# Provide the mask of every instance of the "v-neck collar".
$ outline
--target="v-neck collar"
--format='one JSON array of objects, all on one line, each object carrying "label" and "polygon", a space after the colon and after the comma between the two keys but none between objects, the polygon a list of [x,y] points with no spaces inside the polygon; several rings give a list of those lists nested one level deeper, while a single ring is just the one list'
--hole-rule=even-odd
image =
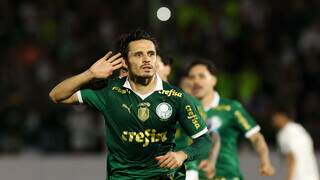
[{"label": "v-neck collar", "polygon": [[214,90],[214,95],[212,100],[210,104],[208,104],[210,105],[204,108],[206,112],[207,111],[209,110],[209,109],[217,107],[219,104],[220,99],[220,95],[215,91]]},{"label": "v-neck collar", "polygon": [[132,91],[143,100],[147,98],[149,96],[156,91],[163,90],[163,83],[159,75],[157,73],[156,75],[156,85],[154,89],[149,93],[145,94],[141,94],[136,91],[133,90],[129,82],[128,76],[127,78],[126,76],[126,80],[124,84],[123,83],[123,87],[130,89]]}]

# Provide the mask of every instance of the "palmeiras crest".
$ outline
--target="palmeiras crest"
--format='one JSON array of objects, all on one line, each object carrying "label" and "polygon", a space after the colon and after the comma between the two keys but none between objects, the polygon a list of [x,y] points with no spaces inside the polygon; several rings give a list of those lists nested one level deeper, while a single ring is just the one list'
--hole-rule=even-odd
[{"label": "palmeiras crest", "polygon": [[138,106],[138,117],[140,121],[144,122],[148,120],[150,115],[150,109],[149,111],[150,103],[146,102],[141,102],[143,103],[139,103]]}]

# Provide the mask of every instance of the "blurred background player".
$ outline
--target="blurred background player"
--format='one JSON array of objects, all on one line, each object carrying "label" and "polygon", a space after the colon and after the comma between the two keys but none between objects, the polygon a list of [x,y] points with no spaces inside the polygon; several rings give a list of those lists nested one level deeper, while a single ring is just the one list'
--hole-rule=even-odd
[{"label": "blurred background player", "polygon": [[[214,166],[216,160],[220,145],[220,139],[217,131],[213,131],[210,133],[213,143],[214,143],[208,161],[212,162],[211,164],[207,164],[203,168],[206,172],[200,171],[199,175],[199,168],[198,168],[200,160],[193,161],[185,163],[186,173],[186,180],[192,180],[205,179],[207,175],[207,177],[213,177],[215,169]],[[157,69],[158,73],[162,80],[168,81],[172,68],[173,59],[162,54],[157,54]],[[194,103],[203,119],[207,119],[202,105],[200,101],[191,95],[191,83],[187,76],[181,76],[180,86],[182,89],[189,97]],[[175,137],[176,148],[174,149],[177,151],[182,149],[189,145],[192,141],[192,140],[183,129],[178,122]]]},{"label": "blurred background player", "polygon": [[286,180],[319,180],[319,174],[312,139],[308,132],[305,130],[303,126],[297,123],[293,122],[293,117],[291,112],[287,108],[283,107],[279,107],[274,110],[272,118],[273,125],[279,130],[277,134],[277,140],[280,147],[281,153],[284,154],[287,162],[287,176]]},{"label": "blurred background player", "polygon": [[157,54],[157,72],[163,81],[169,82],[168,79],[172,69],[171,65],[172,67],[173,59],[170,57],[164,56],[162,53],[160,57],[160,54]]},{"label": "blurred background player", "polygon": [[237,153],[237,146],[238,138],[243,135],[250,140],[250,141],[259,155],[260,162],[260,166],[259,170],[262,176],[270,176],[274,174],[274,170],[270,162],[268,148],[263,135],[259,132],[260,128],[252,118],[241,105],[238,101],[222,98],[214,89],[217,83],[217,72],[215,67],[212,62],[205,60],[199,60],[192,62],[188,68],[189,76],[192,82],[192,92],[194,96],[201,100],[203,106],[204,106],[209,124],[209,129],[218,129],[221,140],[221,146],[216,165],[216,174],[214,180],[242,180],[243,177],[240,171]]}]

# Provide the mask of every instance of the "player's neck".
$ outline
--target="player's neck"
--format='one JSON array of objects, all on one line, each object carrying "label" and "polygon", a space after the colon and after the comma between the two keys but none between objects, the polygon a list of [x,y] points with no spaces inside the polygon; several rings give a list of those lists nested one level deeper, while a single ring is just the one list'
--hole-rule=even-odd
[{"label": "player's neck", "polygon": [[141,94],[146,94],[151,92],[155,89],[157,80],[155,76],[148,78],[141,77],[135,76],[129,76],[129,82],[132,89],[133,90]]},{"label": "player's neck", "polygon": [[209,93],[201,99],[202,104],[204,108],[208,108],[211,104],[214,99],[215,97],[216,99],[214,91],[212,91]]}]

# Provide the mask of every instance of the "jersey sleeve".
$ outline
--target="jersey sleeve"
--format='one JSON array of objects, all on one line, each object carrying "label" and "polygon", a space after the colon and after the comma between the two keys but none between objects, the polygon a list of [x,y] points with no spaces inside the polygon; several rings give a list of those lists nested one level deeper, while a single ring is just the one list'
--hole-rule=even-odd
[{"label": "jersey sleeve", "polygon": [[80,90],[76,92],[78,99],[79,103],[87,104],[91,107],[100,111],[102,110],[102,108],[106,106],[105,98],[108,93],[107,92],[107,84],[105,87],[97,89],[92,88],[88,87]]},{"label": "jersey sleeve", "polygon": [[199,110],[198,110],[196,105],[191,99],[186,96],[182,97],[181,105],[179,111],[179,122],[182,127],[188,135],[189,136],[193,139],[197,138],[204,134],[208,131],[206,124],[204,120],[201,116]]},{"label": "jersey sleeve", "polygon": [[248,138],[256,133],[260,131],[261,128],[260,127],[255,121],[243,107],[239,102],[235,102],[234,105],[234,111],[233,111],[236,122],[235,122],[236,124],[245,135],[246,138]]}]

